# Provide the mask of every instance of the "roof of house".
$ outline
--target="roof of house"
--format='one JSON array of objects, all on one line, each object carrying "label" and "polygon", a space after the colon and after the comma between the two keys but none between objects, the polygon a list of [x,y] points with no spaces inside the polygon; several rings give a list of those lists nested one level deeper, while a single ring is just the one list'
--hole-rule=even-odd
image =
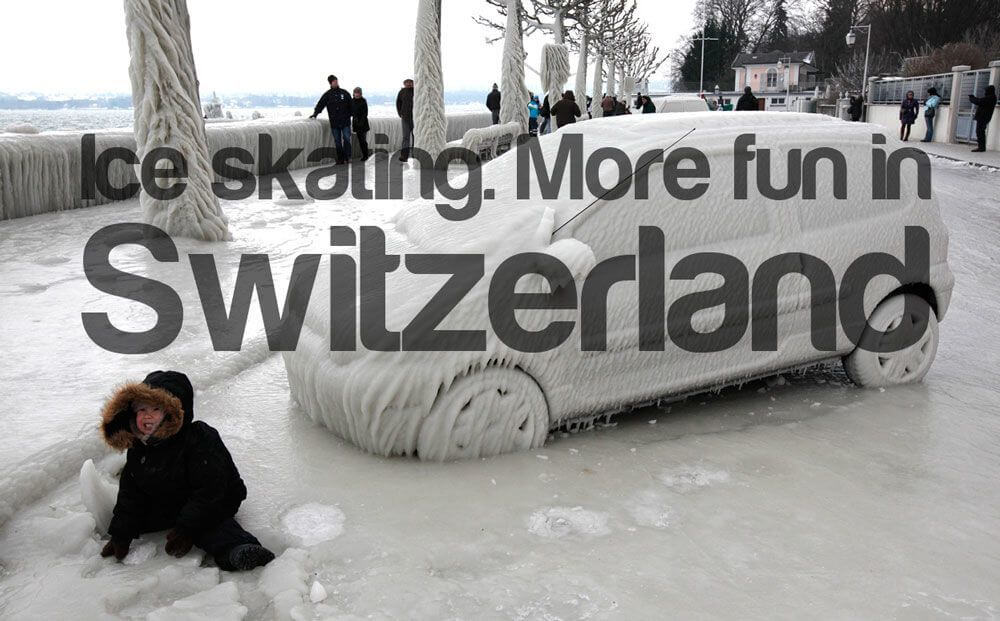
[{"label": "roof of house", "polygon": [[799,51],[785,52],[776,49],[775,51],[751,53],[740,53],[733,62],[732,67],[735,68],[756,64],[773,64],[777,63],[779,59],[790,58],[790,62],[795,63],[800,63],[812,65],[815,59],[815,53],[812,51],[797,52]]}]

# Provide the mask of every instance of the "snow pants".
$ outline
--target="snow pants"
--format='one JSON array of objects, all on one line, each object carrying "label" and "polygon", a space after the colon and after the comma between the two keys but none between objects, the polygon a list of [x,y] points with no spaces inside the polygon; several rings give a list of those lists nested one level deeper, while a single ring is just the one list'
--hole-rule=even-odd
[{"label": "snow pants", "polygon": [[229,518],[215,527],[201,534],[195,541],[195,545],[213,557],[218,565],[224,569],[228,569],[228,553],[237,546],[247,544],[261,545],[259,540],[251,534],[244,530],[234,518]]}]

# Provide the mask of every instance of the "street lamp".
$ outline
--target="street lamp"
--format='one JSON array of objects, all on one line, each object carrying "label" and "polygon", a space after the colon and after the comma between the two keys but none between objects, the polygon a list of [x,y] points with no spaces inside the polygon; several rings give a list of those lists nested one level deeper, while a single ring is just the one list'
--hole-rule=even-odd
[{"label": "street lamp", "polygon": [[[786,91],[785,106],[787,112],[790,106],[790,81],[791,61],[791,57],[781,57],[777,63],[777,68],[779,72],[782,72],[782,76],[786,86]],[[785,68],[787,68],[787,74],[783,73]]]},{"label": "street lamp", "polygon": [[871,25],[853,25],[845,36],[845,40],[848,47],[853,47],[856,41],[855,30],[866,30],[867,37],[866,40],[866,47],[864,73],[862,88],[862,97],[865,98],[866,94],[869,60],[871,29]]},{"label": "street lamp", "polygon": [[704,36],[704,30],[701,37],[693,38],[692,41],[701,41],[701,64],[700,77],[699,94],[703,96],[704,92],[704,71],[705,49],[705,41],[718,41],[718,38],[708,38]]}]

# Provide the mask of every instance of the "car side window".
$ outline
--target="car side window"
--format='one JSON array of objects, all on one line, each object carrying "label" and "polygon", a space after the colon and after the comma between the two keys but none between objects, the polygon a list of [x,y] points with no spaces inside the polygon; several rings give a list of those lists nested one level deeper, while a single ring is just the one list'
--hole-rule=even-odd
[{"label": "car side window", "polygon": [[[664,231],[666,252],[710,250],[725,243],[769,234],[771,228],[766,206],[759,201],[733,201],[731,194],[732,170],[713,170],[708,191],[698,199],[682,200],[672,196],[662,183],[663,165],[655,164],[649,168],[649,199],[636,199],[633,191],[620,199],[596,203],[583,221],[574,228],[574,236],[592,247],[598,260],[638,251],[639,226],[656,226]],[[687,179],[681,183],[687,188],[696,181]]]}]

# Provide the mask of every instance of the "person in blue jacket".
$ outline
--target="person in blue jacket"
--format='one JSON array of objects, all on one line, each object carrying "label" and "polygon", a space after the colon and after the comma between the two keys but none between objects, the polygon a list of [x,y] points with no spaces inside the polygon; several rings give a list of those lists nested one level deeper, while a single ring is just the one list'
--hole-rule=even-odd
[{"label": "person in blue jacket", "polygon": [[928,88],[928,97],[925,101],[924,106],[925,107],[924,116],[926,127],[926,133],[925,137],[921,142],[929,143],[933,141],[934,126],[937,108],[940,104],[940,98],[935,87]]},{"label": "person in blue jacket", "polygon": [[330,88],[323,95],[317,104],[313,114],[308,118],[315,119],[325,108],[328,113],[337,154],[337,164],[345,164],[350,162],[352,154],[351,129],[352,117],[352,95],[347,91],[339,87],[337,75],[331,75],[327,78]]},{"label": "person in blue jacket", "polygon": [[538,123],[538,119],[540,110],[540,106],[537,97],[533,94],[529,94],[530,96],[528,105],[529,113],[529,135],[537,135]]}]

